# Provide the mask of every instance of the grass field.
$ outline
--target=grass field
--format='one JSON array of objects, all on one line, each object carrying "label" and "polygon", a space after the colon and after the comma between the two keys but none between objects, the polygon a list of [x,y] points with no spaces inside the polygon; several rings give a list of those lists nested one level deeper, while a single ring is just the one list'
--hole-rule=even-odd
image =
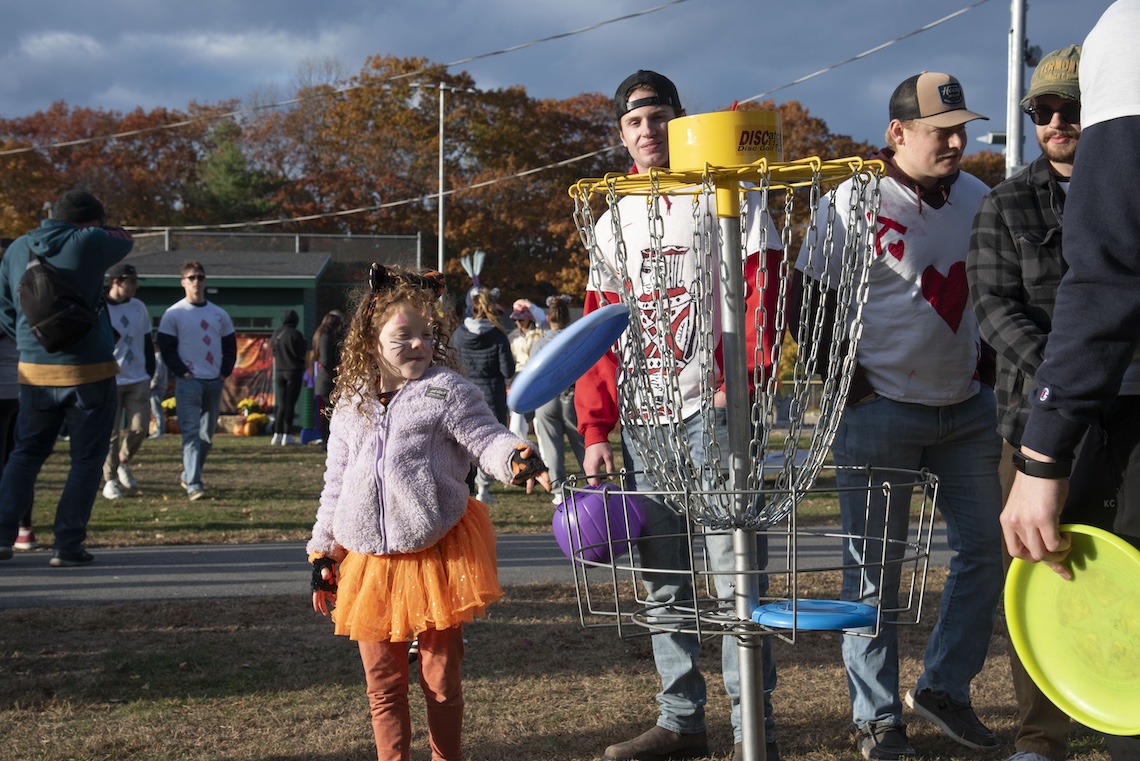
[{"label": "grass field", "polygon": [[[247,437],[219,434],[203,473],[208,497],[191,503],[180,486],[181,450],[177,435],[144,442],[132,465],[139,487],[133,494],[116,501],[97,496],[89,528],[88,547],[166,544],[223,543],[306,540],[310,533],[323,483],[324,454],[319,446],[271,446],[269,436]],[[529,495],[521,488],[496,484],[491,491],[498,498],[490,513],[499,533],[529,533],[550,532],[553,509],[551,496],[540,491]],[[45,465],[38,482],[33,519],[41,544],[50,540],[51,521],[68,466],[67,442],[61,440]],[[837,506],[833,496],[819,494],[802,503],[798,513],[805,522],[835,520]],[[566,471],[572,474],[580,469],[571,458]]]},{"label": "grass field", "polygon": [[[312,612],[308,596],[3,611],[0,620],[0,757],[17,761],[193,760],[254,761],[361,761],[375,757],[359,660],[352,643],[333,636],[328,621]],[[644,731],[655,721],[657,684],[647,637],[620,640],[613,629],[583,627],[573,588],[561,585],[512,586],[487,617],[467,627],[465,746],[468,761],[593,761],[606,746]],[[190,503],[178,485],[180,451],[176,437],[145,442],[136,465],[139,493],[113,502],[98,496],[90,527],[90,546],[184,543],[306,540],[322,484],[323,456],[318,447],[270,447],[268,438],[242,438],[221,435],[204,471],[209,498]],[[775,701],[781,757],[789,761],[854,761],[847,694],[836,633],[801,633],[794,644],[775,641],[779,673]],[[924,759],[1000,760],[1011,754],[1016,715],[1006,656],[1009,645],[1000,620],[985,669],[974,682],[974,705],[984,721],[999,732],[1003,746],[991,752],[970,751],[943,737],[934,727],[908,714],[911,738]],[[500,532],[549,532],[552,507],[548,497],[497,486],[493,516]],[[705,647],[700,664],[709,677],[709,730],[712,759],[732,758],[727,700],[717,678],[721,640],[714,637]],[[921,668],[921,652],[935,617],[945,572],[931,571],[922,621],[902,630],[902,687],[912,685]],[[35,520],[43,542],[66,466],[65,448],[50,459],[39,484]],[[1100,739],[1084,729],[1074,733],[1072,761],[1105,761]],[[413,761],[429,760],[422,701],[413,687]],[[811,511],[820,522],[834,518],[834,501],[822,497]]]}]

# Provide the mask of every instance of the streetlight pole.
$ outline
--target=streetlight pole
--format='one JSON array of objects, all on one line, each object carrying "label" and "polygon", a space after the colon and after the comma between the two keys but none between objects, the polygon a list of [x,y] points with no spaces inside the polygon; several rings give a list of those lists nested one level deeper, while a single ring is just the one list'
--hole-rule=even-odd
[{"label": "streetlight pole", "polygon": [[1005,176],[1009,177],[1019,169],[1022,162],[1022,115],[1019,103],[1023,93],[1026,42],[1025,33],[1026,9],[1025,0],[1011,0],[1011,21],[1008,56],[1007,107],[1006,121]]},{"label": "streetlight pole", "polygon": [[440,82],[438,87],[439,97],[439,122],[438,141],[439,145],[438,158],[438,181],[437,234],[438,238],[437,249],[437,271],[444,273],[444,258],[445,246],[444,242],[445,220],[444,202],[445,182],[445,153],[444,149],[445,133],[445,93],[448,87]]},{"label": "streetlight pole", "polygon": [[478,90],[471,88],[459,87],[442,83],[415,83],[411,86],[418,88],[436,88],[439,93],[439,116],[438,139],[439,144],[438,167],[437,226],[438,247],[437,252],[437,270],[442,273],[444,268],[445,241],[444,237],[445,225],[445,112],[445,95],[446,91],[478,94]]}]

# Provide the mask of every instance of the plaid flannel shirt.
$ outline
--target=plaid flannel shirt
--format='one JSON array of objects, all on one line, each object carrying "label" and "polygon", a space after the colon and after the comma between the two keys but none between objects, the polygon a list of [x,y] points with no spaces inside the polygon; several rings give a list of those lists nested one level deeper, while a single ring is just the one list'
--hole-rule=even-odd
[{"label": "plaid flannel shirt", "polygon": [[1066,268],[1062,256],[1062,212],[1065,199],[1044,154],[1017,175],[1001,182],[984,198],[974,219],[966,271],[981,338],[997,352],[997,381],[995,385],[1000,434],[1015,446],[1019,445],[1030,409],[1028,395],[1035,387],[1034,376],[1042,363],[1058,287]]}]

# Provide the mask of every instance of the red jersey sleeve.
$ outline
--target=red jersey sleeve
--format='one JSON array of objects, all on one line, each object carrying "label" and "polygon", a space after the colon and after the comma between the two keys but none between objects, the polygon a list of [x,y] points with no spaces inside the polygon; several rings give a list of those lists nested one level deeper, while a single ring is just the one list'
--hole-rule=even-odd
[{"label": "red jersey sleeve", "polygon": [[[575,384],[575,404],[578,420],[578,430],[584,436],[586,446],[600,442],[607,441],[619,418],[616,383],[619,359],[611,347]],[[603,306],[600,293],[587,290],[583,312],[584,316]],[[604,293],[607,303],[619,303],[617,293]]]}]

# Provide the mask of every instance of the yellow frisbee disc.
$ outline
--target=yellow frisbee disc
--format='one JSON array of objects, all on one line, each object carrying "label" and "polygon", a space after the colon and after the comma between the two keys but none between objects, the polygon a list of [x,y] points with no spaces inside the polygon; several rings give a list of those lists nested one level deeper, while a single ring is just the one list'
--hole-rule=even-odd
[{"label": "yellow frisbee disc", "polygon": [[1005,607],[1010,639],[1028,674],[1047,697],[1070,717],[1099,732],[1125,736],[1140,734],[1140,550],[1107,531],[1086,525],[1068,524],[1059,528],[1071,535],[1072,547],[1065,561],[1074,576],[1068,582],[1044,564],[1013,559],[1005,587]]}]

